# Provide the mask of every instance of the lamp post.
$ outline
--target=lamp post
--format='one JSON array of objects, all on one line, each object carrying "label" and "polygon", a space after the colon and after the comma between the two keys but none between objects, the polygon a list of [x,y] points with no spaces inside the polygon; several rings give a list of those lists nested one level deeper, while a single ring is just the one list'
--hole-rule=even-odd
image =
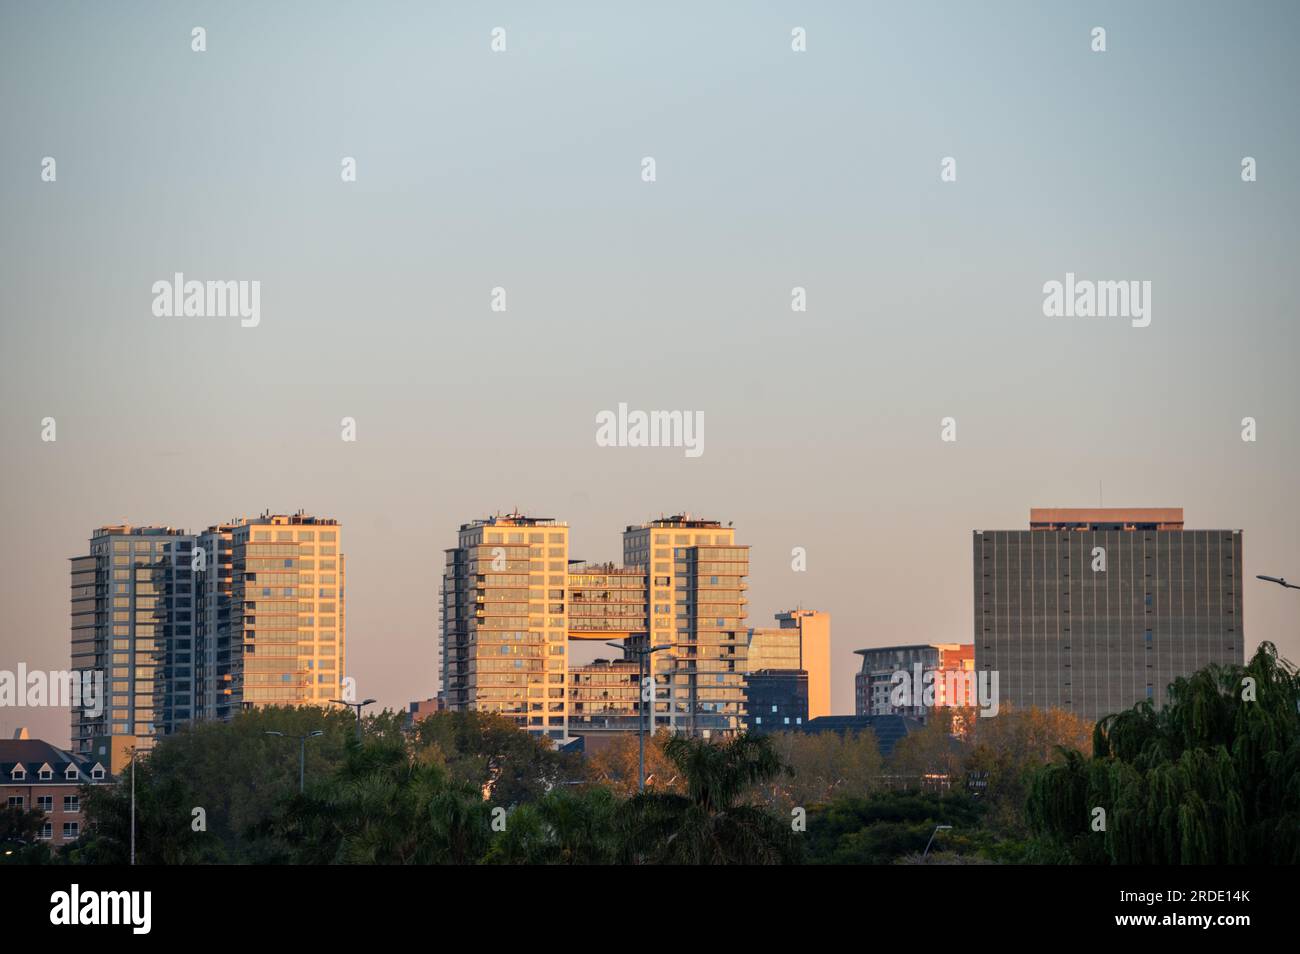
[{"label": "lamp post", "polygon": [[[646,739],[645,698],[649,657],[654,653],[671,648],[670,644],[643,648],[630,648],[619,643],[607,642],[608,645],[638,657],[640,682],[639,684],[638,723],[639,757],[638,793],[643,794],[645,789],[645,743]],[[650,693],[650,710],[653,714],[654,691],[651,686]]]},{"label": "lamp post", "polygon": [[1285,588],[1289,588],[1300,589],[1300,585],[1290,583],[1283,578],[1264,575],[1257,575],[1256,579],[1277,584]]},{"label": "lamp post", "polygon": [[301,795],[305,789],[305,746],[308,739],[323,735],[322,730],[316,730],[301,736],[292,737],[278,731],[269,730],[265,732],[266,735],[287,738],[297,738],[301,742],[300,755],[300,786],[299,791]]},{"label": "lamp post", "polygon": [[942,830],[952,830],[952,825],[937,825],[928,842],[925,850],[923,853],[923,857],[928,856],[928,852],[938,832]]},{"label": "lamp post", "polygon": [[132,745],[130,749],[131,783],[130,828],[130,865],[134,866],[136,853],[135,847],[136,835],[136,825],[135,821],[136,809],[136,788],[135,784],[136,768],[136,747]]},{"label": "lamp post", "polygon": [[351,707],[356,709],[357,715],[357,736],[358,742],[362,741],[362,707],[375,703],[376,699],[370,698],[360,702],[354,702],[336,699],[329,700],[332,702]]}]

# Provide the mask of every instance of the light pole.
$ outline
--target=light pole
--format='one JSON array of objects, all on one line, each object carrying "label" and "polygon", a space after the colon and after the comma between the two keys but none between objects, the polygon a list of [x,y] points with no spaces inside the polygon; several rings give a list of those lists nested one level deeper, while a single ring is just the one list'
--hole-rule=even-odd
[{"label": "light pole", "polygon": [[357,736],[358,742],[362,741],[362,725],[361,721],[362,715],[362,707],[375,703],[376,699],[370,698],[360,702],[353,702],[337,699],[329,700],[332,702],[348,706],[356,709],[357,713]]},{"label": "light pole", "polygon": [[135,846],[136,826],[135,822],[136,806],[136,788],[135,784],[136,768],[136,747],[132,745],[130,749],[131,782],[130,829],[130,865],[135,865]]},{"label": "light pole", "polygon": [[1300,585],[1290,583],[1283,578],[1264,575],[1257,575],[1256,578],[1263,581],[1275,583],[1285,588],[1289,588],[1300,589]]},{"label": "light pole", "polygon": [[[670,644],[643,648],[630,648],[618,643],[609,642],[606,644],[638,657],[640,681],[639,685],[638,722],[639,757],[638,793],[643,794],[645,789],[645,759],[646,721],[645,717],[648,664],[649,658],[653,653],[671,648]],[[653,714],[654,690],[650,686],[650,710]]]},{"label": "light pole", "polygon": [[923,853],[923,857],[928,856],[928,852],[938,832],[942,830],[952,830],[952,825],[937,825],[931,835],[924,852]]},{"label": "light pole", "polygon": [[300,795],[305,791],[305,746],[308,739],[324,735],[321,730],[313,731],[304,735],[295,737],[286,736],[283,732],[268,730],[264,733],[271,736],[290,738],[297,738],[301,742],[300,757]]}]

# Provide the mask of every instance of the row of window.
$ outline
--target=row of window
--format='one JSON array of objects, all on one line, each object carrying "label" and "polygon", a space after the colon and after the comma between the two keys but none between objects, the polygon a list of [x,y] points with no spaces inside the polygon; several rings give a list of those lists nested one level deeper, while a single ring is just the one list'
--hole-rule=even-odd
[{"label": "row of window", "polygon": [[[79,795],[63,795],[63,813],[80,813]],[[53,811],[53,796],[49,795],[36,796],[36,806],[37,810],[48,812]],[[25,796],[19,795],[10,795],[8,799],[8,808],[22,810],[26,808]]]}]

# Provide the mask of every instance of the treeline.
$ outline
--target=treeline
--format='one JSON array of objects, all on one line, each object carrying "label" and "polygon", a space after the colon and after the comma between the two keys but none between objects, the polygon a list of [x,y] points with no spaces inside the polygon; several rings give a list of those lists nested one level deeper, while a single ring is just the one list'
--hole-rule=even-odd
[{"label": "treeline", "polygon": [[[249,863],[267,864],[1056,863],[1295,863],[1300,861],[1300,677],[1265,643],[1246,667],[1210,667],[1174,684],[1163,710],[1144,703],[1092,726],[1058,710],[1009,711],[985,720],[968,710],[938,710],[923,730],[905,737],[885,759],[872,735],[785,733],[716,743],[660,733],[647,741],[645,794],[637,794],[637,739],[627,735],[585,756],[560,752],[496,715],[440,712],[405,730],[399,713],[367,717],[361,742],[351,713],[289,708],[254,709],[229,723],[204,723],[162,740],[136,768],[136,858],[140,864]],[[14,811],[0,817],[0,840],[12,847],[0,858],[9,863],[125,864],[130,854],[130,771],[120,784],[82,787],[85,832],[80,842],[56,853],[35,839],[39,815]],[[299,793],[300,738],[306,741],[305,788]]]}]

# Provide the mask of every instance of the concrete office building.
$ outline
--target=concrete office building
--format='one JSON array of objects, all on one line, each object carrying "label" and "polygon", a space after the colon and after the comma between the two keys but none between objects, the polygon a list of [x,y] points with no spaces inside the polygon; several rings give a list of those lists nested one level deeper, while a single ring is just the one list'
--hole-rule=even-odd
[{"label": "concrete office building", "polygon": [[1059,707],[1092,721],[1145,700],[1164,705],[1168,683],[1210,664],[1241,664],[1244,654],[1242,603],[1242,532],[1235,530],[1186,530],[1181,508],[1141,509],[1031,509],[1029,530],[974,531],[973,548],[975,658],[977,671],[997,670],[1002,701],[1017,707]]}]

